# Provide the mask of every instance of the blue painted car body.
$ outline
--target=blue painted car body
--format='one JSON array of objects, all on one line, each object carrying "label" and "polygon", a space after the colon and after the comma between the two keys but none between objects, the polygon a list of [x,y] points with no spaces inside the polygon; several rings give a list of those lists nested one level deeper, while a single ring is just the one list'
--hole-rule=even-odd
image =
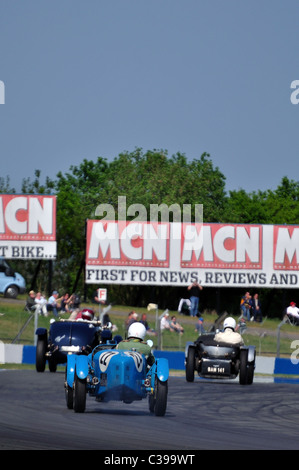
[{"label": "blue painted car body", "polygon": [[[119,350],[115,349],[116,344],[102,344],[95,348],[93,352],[87,356],[69,355],[67,359],[66,378],[65,385],[67,406],[81,412],[85,410],[85,398],[84,394],[93,397],[98,401],[106,402],[112,400],[121,401],[128,403],[148,397],[150,410],[158,416],[163,416],[166,410],[169,372],[168,360],[163,358],[156,359],[153,365],[149,368],[145,357],[135,350]],[[80,387],[82,392],[81,399],[75,396],[80,393]]]},{"label": "blue painted car body", "polygon": [[[49,332],[46,328],[38,328],[36,331],[37,339],[36,362],[36,368],[38,372],[44,372],[46,361],[48,361],[50,371],[55,372],[58,364],[66,364],[68,355],[72,353],[86,355],[90,353],[95,346],[99,344],[100,327],[100,323],[85,321],[55,321],[50,324]],[[110,337],[111,332],[109,331]]]}]

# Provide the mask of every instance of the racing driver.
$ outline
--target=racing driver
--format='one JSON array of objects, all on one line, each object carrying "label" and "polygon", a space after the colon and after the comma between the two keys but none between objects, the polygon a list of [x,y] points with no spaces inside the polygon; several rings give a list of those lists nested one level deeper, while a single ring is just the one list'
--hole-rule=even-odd
[{"label": "racing driver", "polygon": [[216,333],[214,339],[215,341],[225,343],[237,345],[243,345],[244,343],[242,336],[239,333],[235,331],[236,326],[236,322],[233,317],[228,317],[224,320],[223,327],[223,331]]},{"label": "racing driver", "polygon": [[146,334],[146,329],[144,325],[140,322],[135,322],[130,325],[128,332],[128,339],[122,341],[117,345],[116,349],[123,350],[135,350],[146,357],[147,363],[151,367],[155,361],[154,355],[152,353],[150,345],[144,341],[143,341]]}]

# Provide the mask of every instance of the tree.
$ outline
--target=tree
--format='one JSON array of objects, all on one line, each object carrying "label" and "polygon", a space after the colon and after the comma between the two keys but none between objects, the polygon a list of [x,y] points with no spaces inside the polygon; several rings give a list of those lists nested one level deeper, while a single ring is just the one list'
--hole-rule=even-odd
[{"label": "tree", "polygon": [[[106,161],[99,156],[96,162],[84,160],[79,166],[70,166],[70,172],[64,174],[58,172],[55,186],[57,197],[57,213],[56,217],[57,225],[57,244],[58,248],[57,265],[65,289],[72,290],[79,270],[84,261],[86,236],[85,232],[87,219],[94,218],[95,209],[100,202],[107,200],[107,171],[108,167]],[[82,284],[83,280],[81,276],[81,289],[83,289]]]},{"label": "tree", "polygon": [[287,177],[283,177],[280,185],[274,191],[270,190],[247,193],[243,189],[236,191],[231,191],[227,199],[225,211],[223,215],[223,222],[267,224],[294,224],[298,223],[299,209],[298,200],[299,202],[299,183],[288,179]]},{"label": "tree", "polygon": [[218,167],[214,168],[209,154],[205,153],[201,155],[200,159],[193,160],[190,165],[190,177],[188,181],[192,203],[203,204],[203,216],[204,222],[220,222],[226,204],[225,181],[225,177],[220,171]]},{"label": "tree", "polygon": [[294,224],[298,223],[299,215],[299,183],[293,180],[289,180],[287,177],[283,177],[280,184],[275,191],[269,191],[268,196],[267,204],[268,208],[271,218],[271,223],[276,224]]},{"label": "tree", "polygon": [[208,221],[218,221],[225,206],[225,178],[218,168],[214,168],[209,155],[205,153],[198,159],[188,162],[186,156],[180,153],[169,157],[166,150],[155,150],[144,153],[138,148],[134,152],[120,154],[109,166],[109,202],[117,209],[117,196],[127,196],[127,206],[134,204],[141,204],[145,207],[149,221],[150,211],[150,206],[154,204],[160,205],[165,204],[169,207],[174,204],[178,204],[182,208],[183,204],[188,204],[194,207],[195,204],[204,204],[204,218]]},{"label": "tree", "polygon": [[10,186],[10,180],[9,176],[5,176],[7,177],[0,177],[0,194],[12,194],[16,192],[15,189]]},{"label": "tree", "polygon": [[52,193],[54,189],[54,182],[48,177],[46,177],[46,180],[44,184],[41,184],[41,171],[37,169],[34,173],[35,177],[35,179],[31,182],[30,178],[24,178],[22,182],[22,193],[25,194],[52,194]]}]

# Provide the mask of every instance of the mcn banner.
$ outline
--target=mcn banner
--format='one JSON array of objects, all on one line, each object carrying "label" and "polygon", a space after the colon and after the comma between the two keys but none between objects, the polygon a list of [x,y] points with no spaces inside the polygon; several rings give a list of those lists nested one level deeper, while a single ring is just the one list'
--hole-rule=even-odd
[{"label": "mcn banner", "polygon": [[0,195],[0,255],[6,258],[23,259],[51,259],[56,258],[56,196],[32,195]]},{"label": "mcn banner", "polygon": [[183,286],[195,280],[206,286],[233,287],[252,286],[256,287],[299,288],[299,226],[269,225],[186,223],[148,222],[126,221],[88,220],[87,225],[86,254],[86,283],[100,283],[137,284]]}]

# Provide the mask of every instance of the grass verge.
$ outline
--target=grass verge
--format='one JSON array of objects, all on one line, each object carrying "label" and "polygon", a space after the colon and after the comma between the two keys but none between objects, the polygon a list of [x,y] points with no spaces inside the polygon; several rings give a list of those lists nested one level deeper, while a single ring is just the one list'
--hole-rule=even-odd
[{"label": "grass verge", "polygon": [[[16,340],[17,335],[30,316],[24,309],[25,302],[8,302],[7,299],[0,298],[0,341],[7,343],[15,342],[17,344],[30,345],[34,345],[34,331],[35,327],[33,318],[23,332],[20,337]],[[246,331],[243,336],[246,345],[254,345],[258,355],[276,355],[277,351],[277,338],[278,326],[281,320],[275,319],[267,319],[261,324],[249,323]],[[184,328],[184,334],[182,335],[167,331],[162,334],[162,350],[184,351],[186,341],[194,341],[197,337],[195,326],[197,319],[192,318],[169,311],[170,316],[174,314],[179,322]],[[144,309],[127,306],[113,306],[109,313],[112,322],[116,325],[118,329],[117,333],[125,337],[125,320],[129,311],[133,309],[139,314],[139,319],[142,313],[146,313],[150,326],[155,329],[156,320],[154,311],[148,312]],[[293,350],[291,346],[294,339],[294,335],[298,335],[299,340],[299,328],[293,327],[289,325],[283,325],[280,330],[280,355],[289,357]],[[216,313],[203,313],[204,325],[208,327],[213,324],[217,317]],[[52,315],[45,317],[38,316],[38,326],[49,328]],[[157,336],[148,336],[147,339],[153,339],[155,349],[158,345]],[[94,308],[91,304],[81,305],[84,306]],[[63,314],[62,318],[68,318],[69,315]],[[163,311],[159,311],[160,316]]]}]

